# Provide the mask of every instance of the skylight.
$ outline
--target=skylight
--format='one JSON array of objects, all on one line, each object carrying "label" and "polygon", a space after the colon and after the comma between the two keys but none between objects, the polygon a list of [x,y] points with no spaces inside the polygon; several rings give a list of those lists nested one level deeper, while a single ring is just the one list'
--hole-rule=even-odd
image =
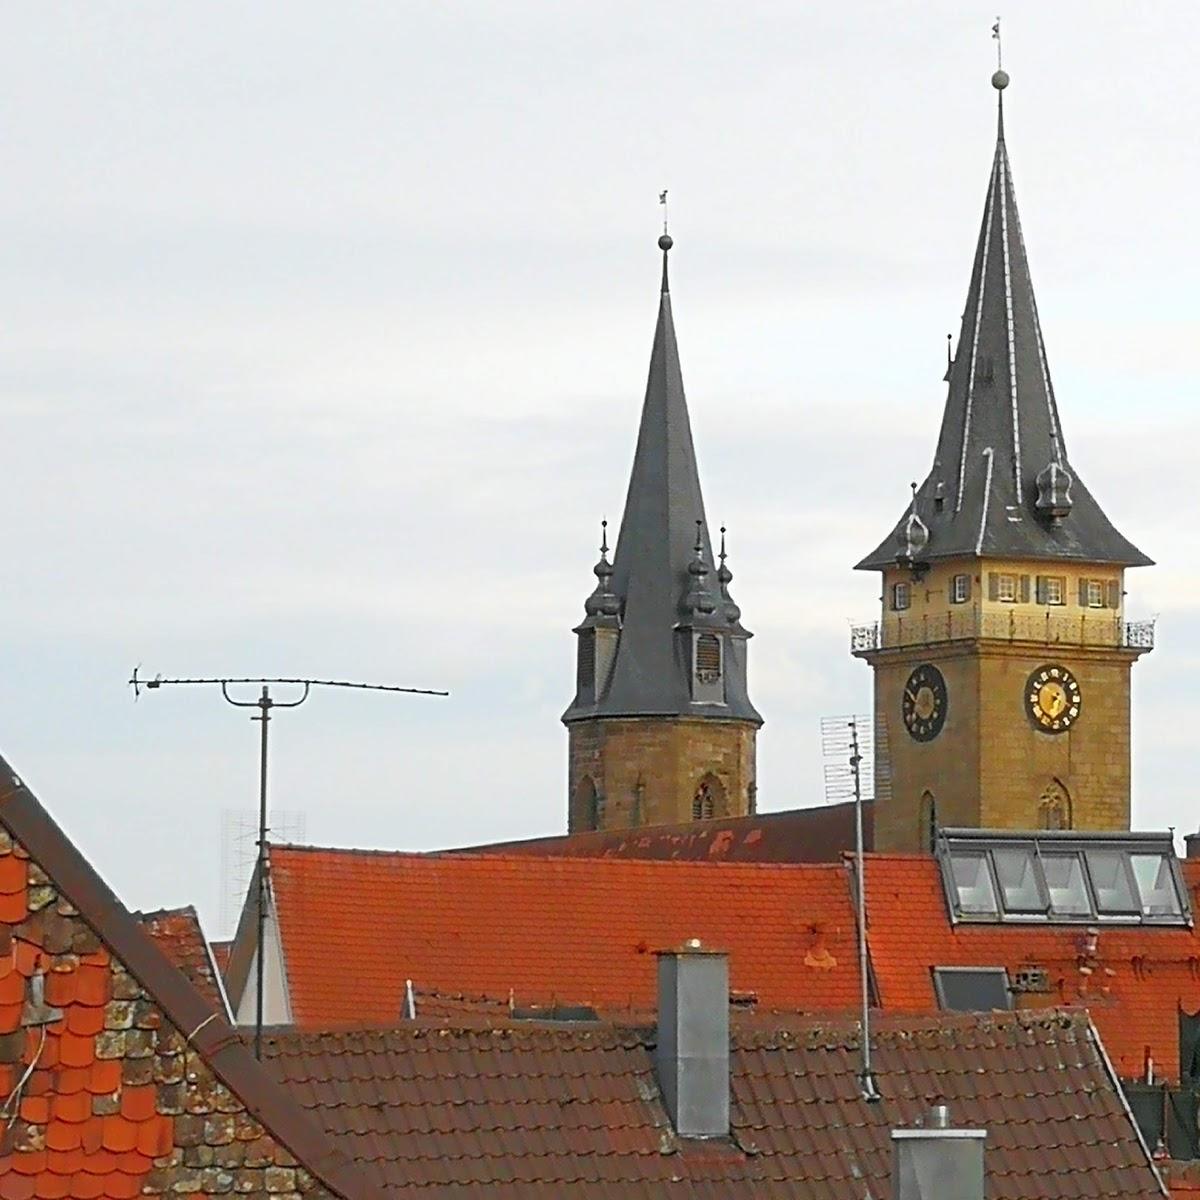
[{"label": "skylight", "polygon": [[943,830],[939,837],[938,855],[952,918],[957,922],[1112,922],[1154,924],[1192,924],[1186,893],[1170,834],[1118,834],[1045,831],[1034,834],[1008,834],[999,831]]}]

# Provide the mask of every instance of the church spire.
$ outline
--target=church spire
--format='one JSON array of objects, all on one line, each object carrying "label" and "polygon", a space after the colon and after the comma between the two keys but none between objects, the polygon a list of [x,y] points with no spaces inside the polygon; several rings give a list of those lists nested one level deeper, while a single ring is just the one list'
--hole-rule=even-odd
[{"label": "church spire", "polygon": [[620,604],[620,634],[609,676],[591,698],[577,697],[563,718],[568,722],[592,716],[696,715],[762,721],[746,695],[744,658],[746,630],[726,627],[720,635],[741,643],[722,659],[726,665],[720,698],[698,711],[687,653],[682,652],[687,630],[711,623],[716,604],[706,579],[715,558],[706,520],[674,325],[668,277],[668,257],[674,241],[665,230],[658,242],[663,258],[659,309],[635,455],[608,585]]},{"label": "church spire", "polygon": [[956,353],[948,371],[948,394],[933,467],[901,521],[876,549],[858,564],[858,569],[882,569],[897,562],[896,545],[904,541],[904,526],[916,517],[928,531],[923,560],[968,556],[1071,560],[1137,566],[1151,561],[1117,531],[1069,464],[1033,290],[1005,138],[1003,95],[1010,76],[1000,67],[991,78],[997,94],[997,136],[979,236]]}]

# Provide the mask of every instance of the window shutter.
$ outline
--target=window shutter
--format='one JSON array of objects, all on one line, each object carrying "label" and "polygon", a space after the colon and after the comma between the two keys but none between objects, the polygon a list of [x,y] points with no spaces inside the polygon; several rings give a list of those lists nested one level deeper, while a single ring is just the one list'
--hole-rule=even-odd
[{"label": "window shutter", "polygon": [[1036,602],[1039,604],[1047,604],[1047,594],[1046,577],[1040,575],[1036,577]]},{"label": "window shutter", "polygon": [[993,601],[998,599],[999,591],[998,576],[996,572],[988,572],[988,598]]},{"label": "window shutter", "polygon": [[1026,575],[1021,575],[1019,585],[1019,596],[1020,602],[1025,603],[1029,602],[1030,598],[1030,576]]},{"label": "window shutter", "polygon": [[1121,597],[1120,594],[1120,583],[1117,581],[1109,581],[1107,584],[1107,607],[1114,609],[1119,609]]},{"label": "window shutter", "polygon": [[1088,579],[1080,577],[1079,582],[1079,605],[1082,607],[1087,607],[1088,601]]},{"label": "window shutter", "polygon": [[964,576],[965,584],[964,593],[963,597],[964,601],[970,601],[972,594],[972,575],[968,573]]}]

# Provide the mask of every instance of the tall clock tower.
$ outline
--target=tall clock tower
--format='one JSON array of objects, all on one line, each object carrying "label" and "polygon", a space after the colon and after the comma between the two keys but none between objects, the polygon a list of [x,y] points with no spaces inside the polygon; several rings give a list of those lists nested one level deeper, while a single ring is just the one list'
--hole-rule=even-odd
[{"label": "tall clock tower", "polygon": [[1052,385],[1014,194],[1003,124],[1004,71],[997,71],[992,81],[999,94],[998,135],[956,354],[947,374],[948,393],[933,467],[890,535],[856,567],[882,573],[882,620],[854,629],[852,651],[872,665],[877,729],[875,845],[882,850],[926,850],[938,825],[1006,829],[1126,830],[1130,819],[1130,673],[1133,662],[1154,644],[1152,625],[1125,620],[1125,570],[1151,562],[1113,526],[1070,463]]}]

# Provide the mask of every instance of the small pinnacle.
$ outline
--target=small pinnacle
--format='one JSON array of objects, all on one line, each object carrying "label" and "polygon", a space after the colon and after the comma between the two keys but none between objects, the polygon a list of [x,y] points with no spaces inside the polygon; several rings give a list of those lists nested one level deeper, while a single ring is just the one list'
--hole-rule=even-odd
[{"label": "small pinnacle", "polygon": [[602,527],[602,544],[600,549],[603,556],[608,553],[607,539],[607,520],[606,518],[601,521]]}]

